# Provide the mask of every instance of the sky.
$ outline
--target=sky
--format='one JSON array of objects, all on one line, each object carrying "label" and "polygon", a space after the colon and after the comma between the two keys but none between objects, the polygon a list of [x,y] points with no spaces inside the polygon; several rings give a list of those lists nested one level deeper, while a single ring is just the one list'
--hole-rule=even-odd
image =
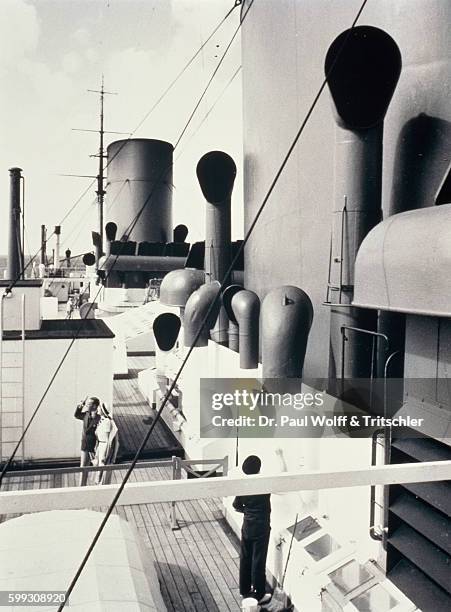
[{"label": "sky", "polygon": [[[63,174],[96,175],[98,159],[90,156],[98,152],[98,134],[73,130],[73,128],[99,129],[99,101],[97,95],[86,90],[99,88],[103,73],[106,90],[119,94],[105,96],[105,129],[129,133],[133,132],[165,89],[233,5],[233,0],[1,0],[0,7],[0,202],[3,221],[0,226],[0,253],[7,253],[7,224],[9,205],[9,167],[20,166],[25,177],[25,251],[32,254],[40,248],[40,224],[47,225],[50,233],[74,206],[73,211],[62,224],[62,249],[70,248],[73,255],[91,250],[91,231],[98,229],[94,186],[74,208],[75,203],[90,184],[91,179],[59,176]],[[240,66],[240,39],[238,35],[174,155],[174,224],[185,223],[190,228],[189,241],[204,239],[204,201],[195,174],[196,163],[204,153],[213,149],[226,151],[235,159],[238,171],[233,197],[232,233],[235,238],[242,237],[242,128],[241,71],[228,83]],[[239,23],[238,7],[165,99],[133,135],[142,138],[156,138],[175,143]],[[128,136],[106,134],[105,144]],[[47,252],[54,246],[50,238]]]}]

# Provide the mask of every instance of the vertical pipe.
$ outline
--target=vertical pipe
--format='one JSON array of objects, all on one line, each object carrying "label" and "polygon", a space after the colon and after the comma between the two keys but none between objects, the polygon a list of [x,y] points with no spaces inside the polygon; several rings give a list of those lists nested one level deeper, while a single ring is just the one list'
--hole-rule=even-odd
[{"label": "vertical pipe", "polygon": [[[330,341],[330,378],[335,378],[338,373],[342,358],[342,325],[376,330],[377,312],[352,307],[354,280],[354,264],[358,249],[365,236],[381,219],[382,163],[382,145],[383,123],[374,127],[364,130],[349,130],[336,125],[334,206],[333,215],[331,279],[331,302],[340,306],[331,306]],[[346,361],[343,365],[342,375],[346,378],[370,378],[371,349],[364,337],[349,336],[346,348]]]},{"label": "vertical pipe", "polygon": [[[331,285],[331,308],[329,376],[333,393],[339,375],[346,378],[370,377],[373,351],[360,335],[342,336],[342,327],[347,326],[375,330],[377,323],[377,313],[368,310],[352,307],[354,284],[354,265],[357,252],[365,236],[382,218],[382,170],[383,122],[398,81],[401,69],[401,54],[395,41],[383,30],[370,26],[357,26],[340,34],[331,45],[325,58],[325,71],[332,100],[336,123],[335,160],[335,195],[332,230]],[[342,342],[346,342],[346,362],[342,363]]]},{"label": "vertical pipe", "polygon": [[20,218],[20,195],[21,189],[20,185],[22,168],[14,167],[9,169],[10,177],[10,206],[9,227],[8,250],[8,257],[6,271],[6,278],[10,280],[14,280],[23,276],[23,272],[20,265],[21,261]]},{"label": "vertical pipe", "polygon": [[[206,201],[205,269],[207,282],[218,281],[222,283],[231,262],[231,196],[236,175],[236,166],[232,158],[224,152],[218,151],[211,151],[203,156],[198,162],[196,170],[199,183]],[[228,319],[224,308],[221,307],[217,322],[211,334],[212,339],[221,344],[226,345],[228,340]]]}]

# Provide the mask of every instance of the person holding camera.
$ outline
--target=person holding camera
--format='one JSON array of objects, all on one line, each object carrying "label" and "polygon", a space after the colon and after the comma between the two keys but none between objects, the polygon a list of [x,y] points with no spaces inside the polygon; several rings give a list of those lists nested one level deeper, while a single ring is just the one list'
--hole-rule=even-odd
[{"label": "person holding camera", "polygon": [[[93,464],[96,454],[97,439],[96,434],[96,430],[100,420],[99,408],[100,404],[100,400],[96,397],[88,397],[77,405],[74,415],[74,417],[84,422],[83,423],[81,442],[80,467],[88,466]],[[85,486],[87,483],[88,473],[84,471],[80,473],[80,477],[79,486]]]}]

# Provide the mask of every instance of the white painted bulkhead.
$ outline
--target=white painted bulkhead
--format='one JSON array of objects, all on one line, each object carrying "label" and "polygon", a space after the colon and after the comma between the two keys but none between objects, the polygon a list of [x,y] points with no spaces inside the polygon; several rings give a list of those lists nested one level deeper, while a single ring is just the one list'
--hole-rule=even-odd
[{"label": "white painted bulkhead", "polygon": [[[88,395],[95,395],[111,407],[112,402],[113,362],[112,338],[80,338],[74,342],[50,387],[26,435],[24,446],[24,460],[32,460],[77,458],[80,453],[80,444],[82,423],[74,418],[75,406]],[[10,455],[22,431],[23,423],[28,423],[66,352],[71,342],[71,338],[57,339],[25,339],[24,348],[24,382],[23,421],[20,413],[22,405],[21,390],[22,382],[13,378],[6,386],[6,371],[3,370],[2,427],[2,454],[5,458]],[[19,355],[22,360],[21,340],[3,340],[3,361],[7,357],[6,353]]]}]

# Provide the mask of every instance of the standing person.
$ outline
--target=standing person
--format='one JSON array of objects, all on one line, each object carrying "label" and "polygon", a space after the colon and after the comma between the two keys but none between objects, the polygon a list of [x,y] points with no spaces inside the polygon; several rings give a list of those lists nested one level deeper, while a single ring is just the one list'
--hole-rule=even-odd
[{"label": "standing person", "polygon": [[[81,441],[81,446],[80,467],[92,465],[95,457],[97,444],[96,431],[97,426],[100,420],[99,411],[100,400],[96,397],[89,397],[77,405],[74,415],[76,418],[83,421],[83,425]],[[80,477],[79,486],[86,486],[88,476],[87,472],[81,472]]]},{"label": "standing person", "polygon": [[[110,413],[102,401],[99,408],[100,418],[96,429],[97,445],[95,463],[98,467],[111,464],[115,462],[119,446],[119,442],[118,429]],[[110,480],[111,472],[106,472],[104,476],[103,471],[97,472],[96,484],[107,484]]]},{"label": "standing person", "polygon": [[[232,504],[235,510],[244,514],[241,537],[239,583],[240,593],[243,598],[251,596],[256,598],[260,606],[270,601],[272,595],[266,592],[266,560],[270,534],[270,515],[271,511],[270,494],[255,495],[237,496]],[[246,458],[242,465],[242,471],[248,475],[259,474],[262,462],[258,456],[252,455]]]}]

